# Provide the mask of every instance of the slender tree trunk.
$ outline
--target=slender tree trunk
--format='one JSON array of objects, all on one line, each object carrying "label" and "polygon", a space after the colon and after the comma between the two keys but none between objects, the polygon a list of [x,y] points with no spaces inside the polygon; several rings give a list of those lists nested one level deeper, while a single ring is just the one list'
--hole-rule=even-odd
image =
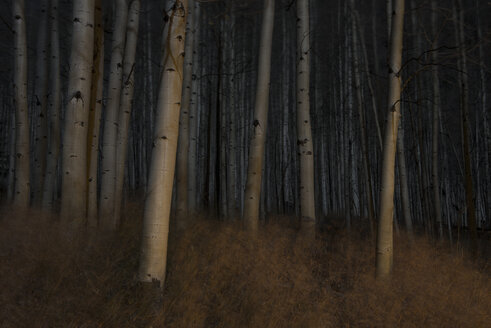
[{"label": "slender tree trunk", "polygon": [[[399,177],[401,194],[402,206],[402,210],[406,228],[410,239],[414,238],[413,237],[413,233],[412,220],[410,208],[409,194],[408,175],[406,166],[406,162],[404,142],[404,137],[405,133],[401,123],[399,127],[397,143],[397,160],[399,172]],[[402,108],[401,111],[402,114]]]},{"label": "slender tree trunk", "polygon": [[169,220],[175,167],[176,151],[178,140],[178,126],[182,88],[183,65],[187,1],[176,0],[169,17],[169,21],[164,31],[168,36],[164,54],[164,67],[162,75],[158,101],[158,108],[155,132],[153,142],[152,158],[150,170],[149,185],[145,203],[144,220],[139,273],[139,279],[144,282],[159,281],[162,287],[165,282]]},{"label": "slender tree trunk", "polygon": [[244,218],[247,226],[254,233],[257,231],[258,225],[262,179],[264,152],[266,137],[270,87],[271,56],[273,39],[274,13],[274,0],[265,0],[259,54],[259,60],[258,77],[256,91],[255,109],[253,121],[253,131],[250,145],[247,176],[247,180],[244,199],[245,204],[244,211]]},{"label": "slender tree trunk", "polygon": [[368,214],[370,227],[372,230],[374,226],[373,224],[375,217],[372,186],[370,168],[368,147],[367,143],[368,139],[367,135],[365,119],[363,110],[363,106],[359,60],[359,55],[357,35],[357,27],[355,3],[354,0],[350,0],[351,12],[352,10],[351,20],[353,51],[353,64],[355,79],[355,87],[357,99],[358,111],[360,127],[360,138],[363,155],[363,162],[365,177],[365,186],[367,194]]},{"label": "slender tree trunk", "polygon": [[103,86],[104,52],[104,32],[102,22],[102,0],[96,0],[95,7],[95,19],[93,69],[92,76],[89,121],[88,139],[87,146],[88,162],[87,160],[88,180],[87,211],[88,225],[91,227],[96,227],[98,223],[97,217],[98,209],[97,203],[98,171],[99,147],[100,128],[102,108]]},{"label": "slender tree trunk", "polygon": [[193,59],[195,59],[193,55],[195,27],[194,26],[195,17],[194,10],[194,0],[187,0],[189,1],[186,25],[186,38],[185,47],[184,68],[183,85],[181,107],[179,127],[179,133],[177,155],[177,179],[176,183],[177,191],[177,217],[182,217],[188,215],[188,169],[189,147],[189,125],[192,90]]},{"label": "slender tree trunk", "polygon": [[86,216],[87,172],[87,139],[91,84],[93,57],[94,37],[94,0],[73,2],[73,30],[68,89],[68,102],[66,107],[64,129],[63,143],[62,184],[61,215],[63,219],[72,221],[77,225],[84,223]]},{"label": "slender tree trunk", "polygon": [[48,89],[48,62],[49,54],[48,31],[48,0],[42,0],[40,10],[40,19],[38,27],[36,62],[35,91],[36,105],[34,111],[36,119],[35,118],[35,128],[33,168],[31,183],[33,200],[34,204],[40,205],[42,200],[42,193],[46,168],[46,160],[48,141],[48,117],[47,113]]},{"label": "slender tree trunk", "polygon": [[14,55],[14,100],[16,113],[15,118],[15,178],[14,205],[28,208],[30,200],[30,184],[29,180],[30,176],[29,147],[29,126],[27,96],[27,71],[28,67],[27,56],[27,45],[24,0],[13,0],[13,7]]},{"label": "slender tree trunk", "polygon": [[192,94],[189,113],[189,143],[188,168],[188,199],[187,203],[189,212],[195,212],[197,208],[197,170],[196,166],[197,162],[198,142],[198,117],[199,119],[198,106],[199,102],[198,93],[199,81],[198,76],[200,72],[200,68],[199,65],[203,62],[200,60],[199,43],[200,38],[199,33],[200,5],[198,1],[193,1],[194,6],[193,10],[194,42],[193,50],[192,69],[193,69],[191,90]]},{"label": "slender tree trunk", "polygon": [[122,87],[123,66],[125,43],[128,9],[126,0],[116,0],[116,17],[114,27],[111,55],[107,101],[104,124],[102,167],[101,178],[101,187],[99,217],[100,223],[104,229],[112,230],[116,228],[116,223],[114,215],[115,201],[116,169],[116,152],[118,128],[119,121],[118,117]]},{"label": "slender tree trunk", "polygon": [[129,11],[128,17],[126,37],[126,44],[124,53],[123,74],[123,82],[118,119],[118,133],[116,155],[116,177],[114,201],[114,216],[112,226],[113,229],[119,224],[123,194],[125,163],[127,161],[128,143],[129,127],[133,102],[135,69],[136,65],[135,60],[139,22],[140,8],[140,0],[132,0]]},{"label": "slender tree trunk", "polygon": [[44,181],[42,205],[44,209],[52,209],[57,195],[57,172],[60,148],[60,140],[61,136],[60,127],[61,88],[60,71],[60,54],[59,37],[58,14],[58,0],[51,0],[50,7],[51,30],[50,33],[50,58],[49,62],[50,78],[50,88],[48,101],[49,117],[50,121],[49,140],[46,168],[46,173]]},{"label": "slender tree trunk", "polygon": [[[438,73],[438,66],[434,65],[432,68],[433,102],[433,112],[432,110],[433,118],[432,153],[432,183],[434,213],[440,238],[443,238],[443,229],[441,207],[438,166],[439,156],[438,151],[439,145],[439,114],[441,101],[440,98],[440,87]],[[436,49],[438,44],[437,40],[438,36],[436,32],[437,24],[436,12],[437,8],[436,0],[432,0],[431,5],[432,12],[431,16],[432,32],[434,40],[431,48]],[[438,55],[436,51],[432,51],[432,62],[436,64],[438,61]]]},{"label": "slender tree trunk", "polygon": [[404,0],[395,0],[392,15],[392,19],[390,43],[388,108],[386,129],[383,150],[382,186],[381,184],[379,219],[377,239],[376,256],[376,274],[378,278],[384,278],[390,276],[392,270],[393,256],[393,221],[394,199],[394,182],[395,160],[397,140],[398,128],[400,116],[401,80],[400,73],[402,58],[403,34],[404,12]]},{"label": "slender tree trunk", "polygon": [[315,227],[315,208],[314,185],[314,172],[313,145],[310,116],[310,89],[309,85],[310,73],[310,53],[309,0],[297,0],[297,90],[296,94],[297,108],[297,136],[298,152],[300,160],[300,204],[302,224],[302,228],[308,234],[312,234]]},{"label": "slender tree trunk", "polygon": [[459,16],[457,19],[459,26],[459,36],[458,34],[461,65],[460,75],[461,89],[461,107],[462,117],[463,137],[464,165],[465,177],[464,181],[465,187],[465,192],[467,211],[467,222],[470,232],[472,251],[475,252],[477,247],[477,234],[476,215],[474,189],[473,187],[470,142],[470,121],[468,93],[468,80],[467,57],[465,45],[464,20],[463,10],[461,0],[456,0],[457,12]]}]

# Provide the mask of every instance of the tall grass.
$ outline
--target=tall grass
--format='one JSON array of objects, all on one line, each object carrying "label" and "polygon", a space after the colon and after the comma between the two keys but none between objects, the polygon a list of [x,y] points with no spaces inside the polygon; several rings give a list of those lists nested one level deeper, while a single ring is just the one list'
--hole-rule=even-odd
[{"label": "tall grass", "polygon": [[489,261],[483,260],[479,265],[452,251],[445,245],[437,245],[423,238],[417,238],[414,245],[402,234],[395,239],[394,273],[392,280],[383,285],[374,279],[374,246],[360,231],[347,232],[330,224],[313,242],[305,242],[287,218],[278,218],[262,227],[256,239],[252,240],[237,222],[226,223],[211,219],[189,219],[177,228],[171,229],[167,281],[163,292],[139,284],[136,279],[142,213],[139,205],[131,204],[126,211],[124,223],[119,232],[114,234],[94,231],[77,231],[61,228],[59,223],[47,214],[34,211],[16,211],[6,208],[0,209],[0,327],[488,327],[491,320],[491,285]]}]

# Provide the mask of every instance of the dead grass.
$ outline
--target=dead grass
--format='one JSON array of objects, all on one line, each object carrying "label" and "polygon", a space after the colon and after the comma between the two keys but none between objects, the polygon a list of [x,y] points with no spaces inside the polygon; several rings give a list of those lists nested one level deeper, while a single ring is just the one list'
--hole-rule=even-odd
[{"label": "dead grass", "polygon": [[189,220],[183,229],[174,229],[171,233],[167,283],[162,295],[156,295],[136,282],[141,214],[139,206],[133,204],[125,211],[126,219],[121,231],[114,235],[91,231],[64,231],[49,215],[32,211],[14,211],[6,208],[0,210],[0,327],[487,327],[491,321],[491,284],[489,262],[471,263],[462,256],[451,252],[446,245],[435,245],[420,237],[412,248],[404,235],[396,238],[393,279],[385,286],[374,279],[374,246],[357,230],[348,235],[341,229],[331,226],[310,244],[304,242],[287,218],[279,218],[263,227],[255,241],[235,223],[224,223],[209,219]]}]

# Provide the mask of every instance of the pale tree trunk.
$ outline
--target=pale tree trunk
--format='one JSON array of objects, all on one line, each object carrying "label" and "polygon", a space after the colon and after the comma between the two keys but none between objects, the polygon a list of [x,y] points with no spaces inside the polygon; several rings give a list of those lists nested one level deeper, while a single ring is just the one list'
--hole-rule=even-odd
[{"label": "pale tree trunk", "polygon": [[456,10],[458,14],[457,21],[459,27],[458,32],[459,47],[461,64],[460,76],[461,88],[461,105],[463,137],[464,167],[465,176],[464,180],[467,212],[467,222],[470,233],[472,251],[475,252],[477,247],[477,234],[476,219],[475,200],[472,176],[470,133],[470,121],[468,93],[468,80],[467,57],[465,46],[464,17],[461,0],[456,0]]},{"label": "pale tree trunk", "polygon": [[144,221],[139,271],[139,279],[144,282],[151,282],[157,279],[162,287],[165,280],[170,211],[175,167],[176,151],[178,141],[179,117],[182,88],[182,82],[187,4],[187,0],[176,0],[169,16],[169,20],[163,32],[168,35],[164,53],[163,67],[157,107],[157,117],[153,143],[152,157],[149,175],[149,184],[145,202]]},{"label": "pale tree trunk", "polygon": [[297,116],[297,136],[298,152],[300,159],[300,207],[302,223],[302,228],[308,234],[313,234],[315,226],[315,208],[314,185],[314,172],[313,145],[310,116],[310,88],[309,84],[310,72],[310,43],[309,0],[297,0],[297,84],[296,88]]},{"label": "pale tree trunk", "polygon": [[258,80],[257,81],[255,107],[253,122],[253,131],[250,145],[249,154],[247,177],[244,199],[244,219],[247,226],[253,233],[257,232],[259,217],[259,212],[262,180],[262,176],[266,135],[269,100],[270,86],[271,56],[273,39],[274,15],[274,0],[265,0],[259,54]]},{"label": "pale tree trunk", "polygon": [[365,182],[365,186],[367,194],[368,213],[370,228],[373,229],[373,222],[375,217],[371,177],[368,147],[367,143],[368,139],[367,135],[365,119],[365,114],[363,110],[363,106],[359,60],[359,53],[357,35],[357,24],[354,0],[350,0],[351,12],[352,41],[353,47],[353,61],[355,80],[355,86],[360,127],[360,137],[363,155],[363,161]]},{"label": "pale tree trunk", "polygon": [[59,31],[58,20],[58,0],[51,0],[50,7],[50,16],[51,21],[50,32],[50,51],[49,70],[50,88],[48,101],[49,117],[50,122],[48,151],[47,155],[46,172],[44,181],[42,205],[44,209],[52,209],[57,195],[57,171],[60,148],[60,118],[61,96],[60,65]]},{"label": "pale tree trunk", "polygon": [[[433,117],[432,154],[432,188],[434,199],[434,213],[440,238],[443,238],[443,229],[441,207],[438,166],[439,156],[438,152],[439,142],[439,114],[441,101],[440,98],[440,87],[438,73],[438,67],[436,64],[438,61],[438,56],[436,51],[432,51],[432,61],[434,65],[432,68],[433,101],[433,109],[432,113]],[[432,48],[436,49],[438,44],[437,23],[436,0],[432,0],[431,5],[431,22],[433,38]]]},{"label": "pale tree trunk", "polygon": [[194,34],[194,46],[192,63],[193,62],[192,84],[191,88],[192,92],[189,114],[189,144],[188,167],[188,211],[195,212],[197,208],[197,170],[196,166],[197,162],[198,140],[198,103],[199,105],[198,93],[199,79],[198,79],[200,61],[199,52],[199,31],[200,5],[198,1],[193,1],[194,5],[193,12],[193,25],[195,29]]},{"label": "pale tree trunk", "polygon": [[107,93],[107,103],[105,109],[104,131],[102,148],[103,154],[102,158],[101,185],[99,216],[100,225],[105,229],[111,230],[116,228],[116,222],[114,217],[115,199],[116,169],[116,150],[118,127],[118,116],[122,87],[123,65],[128,9],[126,0],[116,0],[116,14],[111,51],[111,55],[108,90]]},{"label": "pale tree trunk", "polygon": [[87,164],[88,178],[87,213],[88,225],[91,227],[96,227],[98,223],[97,218],[98,207],[97,202],[98,169],[100,128],[102,108],[103,86],[104,52],[104,32],[102,22],[102,0],[95,0],[95,19],[93,69],[92,76],[90,106],[87,150],[88,158]]},{"label": "pale tree trunk", "polygon": [[63,146],[61,216],[65,220],[69,220],[78,225],[84,223],[86,216],[87,172],[87,129],[89,113],[93,57],[94,21],[94,0],[73,2],[73,30],[68,89],[68,102],[66,107],[64,129]]},{"label": "pale tree trunk", "polygon": [[393,8],[390,43],[389,71],[388,102],[388,109],[383,152],[382,182],[380,196],[380,202],[379,219],[376,252],[376,274],[378,278],[384,278],[390,276],[392,270],[393,256],[393,220],[394,198],[394,182],[395,160],[397,140],[398,128],[400,116],[401,80],[400,73],[402,57],[403,34],[404,12],[404,0],[395,0]]},{"label": "pale tree trunk", "polygon": [[129,126],[133,101],[135,68],[136,64],[135,60],[139,22],[140,4],[140,0],[132,0],[129,11],[128,18],[126,38],[126,43],[123,68],[123,88],[121,94],[121,98],[118,119],[119,119],[116,155],[116,178],[114,202],[114,215],[112,228],[116,227],[119,223],[122,203],[124,181],[125,163],[127,159]]},{"label": "pale tree trunk", "polygon": [[33,203],[39,205],[41,204],[43,187],[46,168],[46,159],[48,139],[48,117],[47,113],[48,81],[48,59],[49,55],[48,34],[48,0],[42,0],[40,3],[40,20],[37,29],[38,33],[37,38],[36,65],[35,88],[36,109],[34,111],[35,115],[35,131],[34,148],[33,169],[31,183]]},{"label": "pale tree trunk", "polygon": [[14,84],[15,122],[15,160],[14,205],[28,208],[30,200],[30,187],[29,176],[30,172],[29,153],[29,127],[27,97],[27,48],[25,14],[24,0],[13,0],[13,7],[14,55]]},{"label": "pale tree trunk", "polygon": [[191,99],[193,90],[192,88],[193,60],[195,59],[193,55],[195,27],[194,0],[187,0],[189,2],[186,25],[186,37],[185,48],[183,85],[181,107],[179,127],[179,133],[177,155],[177,177],[176,181],[177,193],[177,217],[179,218],[188,215],[188,170],[189,148],[189,127]]}]

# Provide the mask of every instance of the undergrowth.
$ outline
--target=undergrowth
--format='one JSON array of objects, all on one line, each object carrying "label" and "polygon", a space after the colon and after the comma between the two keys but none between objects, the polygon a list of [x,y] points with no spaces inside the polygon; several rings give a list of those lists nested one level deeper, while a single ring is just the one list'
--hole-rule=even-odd
[{"label": "undergrowth", "polygon": [[23,211],[0,208],[0,327],[487,327],[491,321],[491,285],[489,261],[472,262],[443,244],[437,244],[419,236],[412,245],[403,233],[395,237],[394,271],[391,281],[381,283],[374,279],[374,245],[361,231],[346,231],[331,225],[318,234],[315,242],[306,242],[287,218],[277,218],[262,227],[255,241],[238,223],[191,217],[178,228],[171,229],[166,284],[162,293],[138,283],[136,278],[142,213],[140,205],[130,204],[125,212],[124,224],[117,233],[67,229],[49,215],[35,211]]}]

